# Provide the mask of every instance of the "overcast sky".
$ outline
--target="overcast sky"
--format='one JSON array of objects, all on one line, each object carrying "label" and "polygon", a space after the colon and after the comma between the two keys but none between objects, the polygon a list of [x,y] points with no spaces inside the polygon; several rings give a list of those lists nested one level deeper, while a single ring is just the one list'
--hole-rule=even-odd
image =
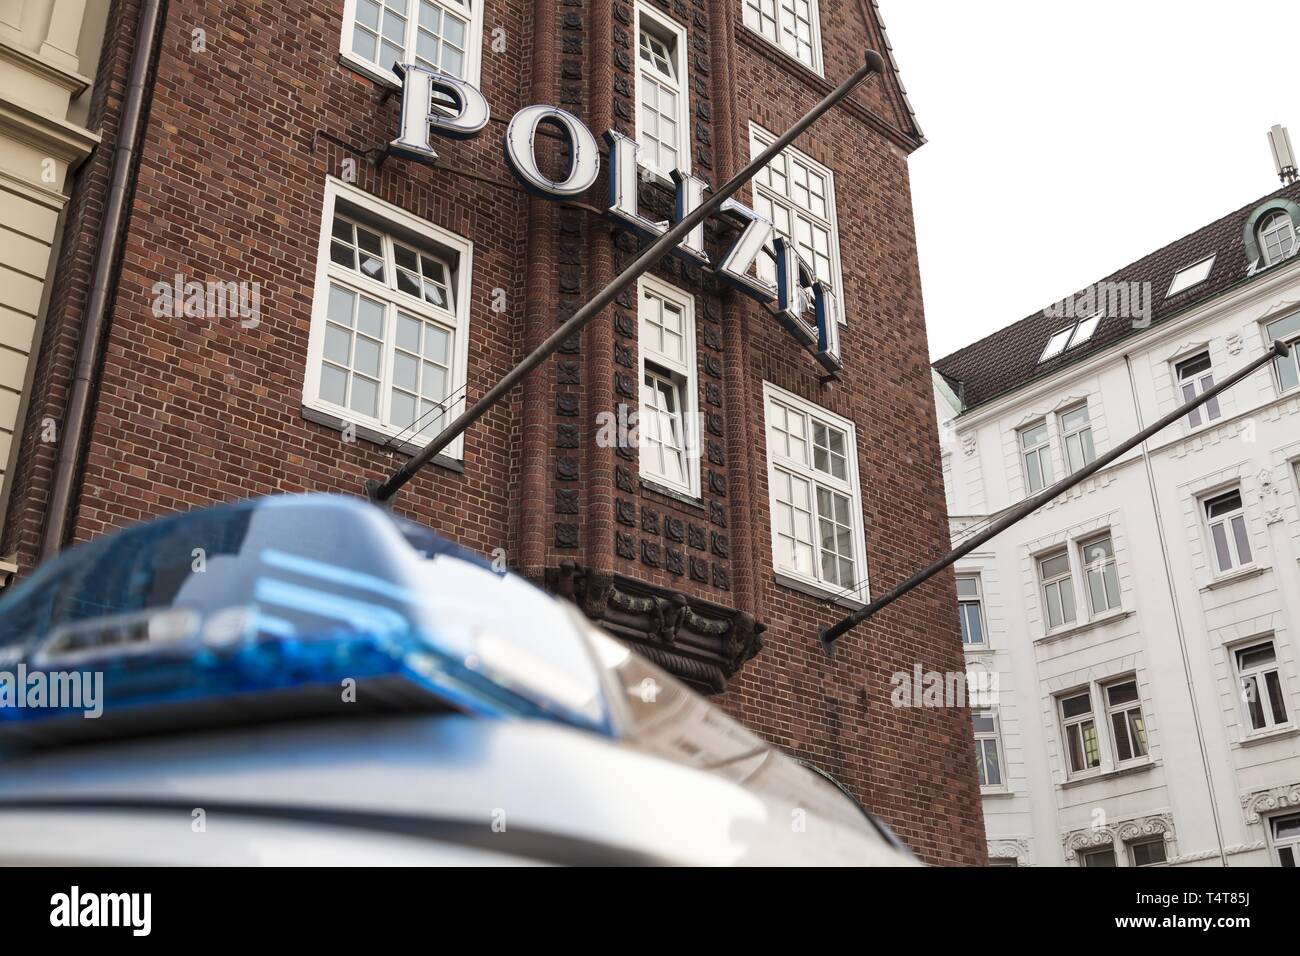
[{"label": "overcast sky", "polygon": [[929,142],[911,157],[912,187],[931,356],[937,359],[1043,307],[1280,186],[1265,137],[1271,124],[1287,125],[1300,149],[1300,63],[1294,54],[1300,34],[1300,3],[1295,0],[1089,0],[880,0],[882,13],[910,99]]}]

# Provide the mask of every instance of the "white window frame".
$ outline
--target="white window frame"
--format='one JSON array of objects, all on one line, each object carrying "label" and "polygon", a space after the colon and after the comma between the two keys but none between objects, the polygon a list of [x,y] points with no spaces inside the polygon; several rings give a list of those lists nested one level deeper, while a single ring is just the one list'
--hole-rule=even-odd
[{"label": "white window frame", "polygon": [[[1035,494],[1054,483],[1055,479],[1052,455],[1051,430],[1045,418],[1023,426],[1016,431],[1016,440],[1022,467],[1022,476],[1025,483],[1026,495]],[[1031,447],[1026,447],[1024,441],[1026,433],[1040,427],[1044,428],[1043,440]],[[1038,465],[1041,484],[1036,489],[1031,480],[1031,469],[1030,460],[1031,454]]]},{"label": "white window frame", "polygon": [[642,73],[646,73],[653,82],[666,86],[666,81],[659,73],[651,72],[639,54],[644,22],[649,21],[653,26],[650,32],[669,35],[672,40],[672,52],[677,73],[677,107],[675,120],[678,128],[677,167],[684,175],[690,173],[692,154],[691,119],[688,64],[688,37],[686,29],[681,24],[638,0],[635,5],[634,52],[636,66],[635,87],[635,110],[636,138],[641,147],[638,151],[638,164],[654,173],[662,182],[671,184],[670,170],[647,161],[643,133]]},{"label": "white window frame", "polygon": [[[1068,548],[1054,548],[1034,557],[1039,584],[1039,592],[1042,605],[1044,630],[1049,633],[1074,627],[1080,623],[1078,595],[1074,583],[1074,568]],[[1066,571],[1050,578],[1044,578],[1043,563],[1058,558],[1064,558],[1066,563]],[[1052,588],[1057,588],[1058,600],[1062,610],[1062,621],[1056,624],[1052,624],[1050,611],[1051,603],[1049,594]],[[1073,613],[1068,620],[1065,616],[1065,598],[1067,594],[1070,598]]]},{"label": "white window frame", "polygon": [[[1168,864],[1168,845],[1163,835],[1148,837],[1127,841],[1125,847],[1129,865],[1133,867],[1151,867],[1164,866]],[[1164,859],[1153,863],[1139,864],[1136,859],[1136,848],[1143,845],[1160,845]]]},{"label": "white window frame", "polygon": [[[391,398],[393,354],[395,348],[394,305],[414,315],[433,320],[453,330],[453,337],[447,411],[443,420],[449,422],[465,409],[473,261],[473,243],[336,178],[326,178],[302,405],[335,420],[352,423],[372,437],[424,444],[430,437],[388,423]],[[330,287],[333,281],[388,304],[380,373],[380,417],[373,417],[321,400],[319,394]],[[410,244],[437,254],[439,246],[456,258],[452,277],[454,326],[446,313],[397,291],[390,263],[383,283],[332,262],[330,254],[333,221],[337,207],[346,206],[345,217],[361,220],[374,230],[389,235],[396,231],[415,238]],[[463,436],[458,436],[440,455],[456,460],[463,459]]]},{"label": "white window frame", "polygon": [[[1094,536],[1079,544],[1079,552],[1083,583],[1089,619],[1096,619],[1122,610],[1122,600],[1113,535],[1109,531],[1104,534]],[[1102,592],[1106,600],[1106,606],[1100,609],[1095,606],[1092,583],[1094,574],[1100,577]],[[1089,549],[1105,541],[1110,545],[1110,554],[1090,554]],[[1114,582],[1115,598],[1112,605],[1107,583]]]},{"label": "white window frame", "polygon": [[[1296,247],[1300,240],[1290,214],[1280,208],[1267,213],[1257,227],[1256,238],[1260,253],[1266,267],[1286,261],[1296,254]],[[1286,230],[1289,234],[1291,246],[1290,252],[1285,252],[1276,258],[1270,256],[1265,234],[1270,231],[1271,224],[1279,219],[1285,222]]]},{"label": "white window frame", "polygon": [[[1219,577],[1232,575],[1255,566],[1255,544],[1251,539],[1251,528],[1245,508],[1245,494],[1239,486],[1203,495],[1199,499],[1198,504],[1205,533],[1209,564],[1213,575]],[[1239,507],[1226,514],[1215,517],[1209,516],[1210,503],[1233,493],[1237,494],[1240,502]],[[1224,537],[1232,564],[1226,568],[1221,565],[1214,535],[1215,528],[1220,525],[1225,526]],[[1249,560],[1242,560],[1233,522],[1239,519],[1250,553]]]},{"label": "white window frame", "polygon": [[[1142,702],[1140,685],[1135,672],[1108,681],[1099,685],[1106,714],[1106,734],[1110,741],[1112,759],[1115,767],[1125,767],[1150,762],[1150,737]],[[1135,700],[1116,704],[1111,703],[1110,690],[1129,683],[1133,684],[1137,696]],[[1129,741],[1130,757],[1121,758],[1119,744],[1114,725],[1114,717],[1123,715],[1125,733]],[[1135,710],[1142,729],[1144,753],[1136,753],[1136,743],[1129,716]]]},{"label": "white window frame", "polygon": [[[870,595],[861,488],[857,458],[856,429],[854,423],[769,382],[763,381],[764,433],[768,471],[769,520],[771,527],[771,555],[774,571],[778,577],[796,581],[830,597],[853,602],[867,603]],[[778,526],[775,517],[777,475],[782,470],[811,484],[813,572],[809,575],[789,566],[779,564]],[[820,483],[830,490],[848,497],[856,586],[850,588],[822,580],[816,505],[816,488]],[[805,439],[809,453],[809,464],[776,455],[770,436],[772,407],[774,402],[809,417]],[[812,466],[813,435],[812,427],[815,422],[844,431],[846,446],[846,480],[841,480]]]},{"label": "white window frame", "polygon": [[[808,0],[811,38],[811,63],[798,56],[797,50],[791,51],[783,41],[787,33],[787,16],[794,16],[794,4],[798,0],[742,0],[742,21],[746,28],[777,48],[791,58],[819,75],[824,75],[819,6],[818,0]],[[755,18],[761,14],[761,18],[773,20],[776,36],[772,37],[764,32],[761,20],[755,26]]]},{"label": "white window frame", "polygon": [[[1279,337],[1291,347],[1290,354],[1285,357],[1276,357],[1273,363],[1275,382],[1280,395],[1293,391],[1300,386],[1300,349],[1295,348],[1300,342],[1300,312],[1261,323],[1261,327],[1266,347],[1271,347],[1274,339]],[[1296,322],[1296,328],[1279,336],[1273,335],[1269,330],[1273,327],[1282,325],[1289,322]],[[1282,379],[1282,371],[1284,367],[1289,369],[1291,376],[1295,379],[1297,384],[1286,385]]]},{"label": "white window frame", "polygon": [[[1059,412],[1057,424],[1060,435],[1065,466],[1068,474],[1073,474],[1089,464],[1097,458],[1089,407],[1085,401]],[[1067,431],[1066,417],[1081,411],[1085,414],[1085,423]],[[1078,450],[1078,455],[1082,460],[1076,467],[1070,439],[1076,439]],[[1089,455],[1086,446],[1092,447]]]},{"label": "white window frame", "polygon": [[[988,731],[973,730],[974,738],[979,760],[977,764],[977,774],[980,778],[980,787],[982,792],[999,792],[1008,789],[1007,774],[1001,736],[1001,727],[999,717],[995,709],[974,709],[972,713],[972,723],[976,717],[986,717],[992,720],[992,730]],[[980,774],[979,767],[987,768],[987,744],[992,745],[1000,779],[997,783],[985,782],[984,778],[987,774]]]},{"label": "white window frame", "polygon": [[[1236,691],[1242,716],[1244,729],[1247,736],[1271,733],[1280,729],[1294,726],[1295,721],[1292,703],[1286,691],[1286,679],[1279,654],[1279,647],[1275,635],[1240,642],[1228,648],[1236,681]],[[1242,668],[1240,654],[1261,650],[1267,646],[1271,648],[1274,658],[1271,663]],[[1255,727],[1250,710],[1251,701],[1245,685],[1248,679],[1252,680],[1259,695],[1264,723],[1263,727]],[[1277,721],[1273,712],[1274,694],[1266,679],[1269,673],[1277,674],[1277,691],[1286,719],[1281,722]]]},{"label": "white window frame", "polygon": [[[480,86],[484,25],[484,7],[487,0],[426,0],[431,3],[453,13],[459,17],[469,17],[466,44],[465,81],[476,87]],[[340,60],[351,68],[375,81],[388,86],[401,86],[395,73],[353,52],[353,34],[356,27],[358,0],[344,0],[343,23],[340,40]],[[415,38],[418,31],[419,0],[407,0],[407,28],[403,46],[405,63],[415,62]]]},{"label": "white window frame", "polygon": [[[640,476],[653,484],[668,488],[696,499],[700,498],[700,448],[698,390],[698,366],[695,341],[695,301],[693,295],[651,275],[643,275],[638,281],[638,396],[644,387],[647,360],[658,368],[657,377],[670,377],[677,386],[685,447],[685,473],[688,481],[683,484],[645,469],[644,456],[640,456]],[[649,339],[644,333],[643,301],[648,294],[669,302],[681,309],[683,324],[683,350],[686,360],[678,360],[648,346]],[[638,400],[638,434],[645,424],[639,420],[644,405]]]},{"label": "white window frame", "polygon": [[[988,646],[987,620],[984,611],[984,605],[981,576],[977,573],[957,573],[958,589],[961,581],[973,581],[975,586],[975,596],[962,596],[959,589],[957,597],[960,622],[962,626],[962,640],[964,648],[982,648]],[[978,621],[980,630],[981,640],[977,642],[968,642],[965,638],[967,631],[965,625],[967,609],[971,604],[974,608],[974,615]]]},{"label": "white window frame", "polygon": [[[1092,686],[1088,686],[1056,695],[1055,706],[1059,726],[1061,731],[1062,761],[1068,778],[1072,779],[1100,774],[1105,769],[1105,747],[1101,728],[1098,726],[1096,702],[1092,694]],[[1082,726],[1091,722],[1096,743],[1097,759],[1097,766],[1076,770],[1073,765],[1070,754],[1071,728],[1079,726],[1080,754],[1086,759],[1086,743]],[[1068,717],[1064,714],[1064,705],[1067,700],[1073,700],[1080,697],[1087,697],[1090,708],[1086,713]]]},{"label": "white window frame", "polygon": [[1293,812],[1283,812],[1267,817],[1267,823],[1268,841],[1273,850],[1273,856],[1277,866],[1284,867],[1282,853],[1284,849],[1289,850],[1293,866],[1300,869],[1300,833],[1282,840],[1278,839],[1276,833],[1278,821],[1294,818],[1300,819],[1300,814]]},{"label": "white window frame", "polygon": [[[1213,361],[1208,348],[1172,362],[1175,387],[1178,391],[1178,402],[1185,403],[1207,391],[1214,386],[1214,370]],[[1221,417],[1222,412],[1217,396],[1188,412],[1187,425],[1192,429],[1200,428]],[[1210,362],[1208,369],[1187,373],[1186,368],[1203,360]]]},{"label": "white window frame", "polygon": [[1087,859],[1093,856],[1099,856],[1105,854],[1109,854],[1114,861],[1114,866],[1119,867],[1119,856],[1116,852],[1113,844],[1109,846],[1092,847],[1078,852],[1079,867],[1088,868]]},{"label": "white window frame", "polygon": [[[829,232],[829,253],[832,288],[838,305],[838,322],[846,326],[848,309],[845,299],[836,206],[834,172],[794,147],[787,147],[781,154],[786,163],[786,180],[789,187],[791,163],[798,164],[825,181],[825,201],[828,214],[824,217],[811,210],[797,205],[792,196],[793,189],[784,194],[770,184],[770,164],[757,174],[751,184],[756,210],[760,196],[768,202],[781,207],[790,213],[792,224],[801,217],[811,226],[825,227]],[[750,122],[751,158],[757,157],[762,151],[776,141],[777,137],[756,123]],[[774,268],[774,246],[768,246],[766,255],[759,258],[760,268]],[[812,262],[808,262],[810,268],[816,265]]]}]

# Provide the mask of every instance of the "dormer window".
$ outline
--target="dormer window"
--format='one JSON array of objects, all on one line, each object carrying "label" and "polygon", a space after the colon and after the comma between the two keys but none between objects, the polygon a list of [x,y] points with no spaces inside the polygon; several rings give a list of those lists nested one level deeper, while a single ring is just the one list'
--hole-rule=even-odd
[{"label": "dormer window", "polygon": [[1053,333],[1038,362],[1043,362],[1058,355],[1091,339],[1103,315],[1101,311],[1082,320],[1071,326]]},{"label": "dormer window", "polygon": [[1269,214],[1260,225],[1258,231],[1259,246],[1266,266],[1270,266],[1285,260],[1292,255],[1296,247],[1296,233],[1294,224],[1289,214],[1281,209]]}]

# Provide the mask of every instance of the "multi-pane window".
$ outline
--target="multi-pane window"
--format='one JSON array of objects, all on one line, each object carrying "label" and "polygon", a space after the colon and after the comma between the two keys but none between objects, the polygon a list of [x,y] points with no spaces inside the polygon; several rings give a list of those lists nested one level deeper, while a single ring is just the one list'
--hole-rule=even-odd
[{"label": "multi-pane window", "polygon": [[348,0],[344,31],[344,53],[390,75],[396,63],[414,63],[472,82],[477,80],[478,34],[481,29],[474,7],[483,0]]},{"label": "multi-pane window", "polygon": [[[835,292],[837,301],[843,303],[839,275],[839,249],[835,212],[833,173],[793,148],[787,148],[755,175],[753,182],[754,210],[772,221],[777,234],[792,242],[817,279],[824,281]],[[759,257],[757,271],[758,277],[775,284],[776,274],[773,247],[769,246],[769,255]],[[755,127],[751,127],[751,155],[756,156],[773,141],[773,137]]]},{"label": "multi-pane window", "polygon": [[1080,549],[1090,613],[1094,617],[1120,608],[1120,599],[1117,566],[1111,537],[1107,535],[1082,544]]},{"label": "multi-pane window", "polygon": [[1088,408],[1085,403],[1060,414],[1060,426],[1067,470],[1072,474],[1093,461],[1096,457]]},{"label": "multi-pane window", "polygon": [[1234,490],[1203,501],[1216,572],[1222,574],[1252,563],[1253,558],[1240,490]]},{"label": "multi-pane window", "polygon": [[1073,623],[1076,617],[1075,594],[1068,553],[1064,550],[1039,559],[1038,564],[1041,582],[1045,613],[1049,630]]},{"label": "multi-pane window", "polygon": [[658,280],[643,278],[640,284],[640,333],[639,340],[642,381],[638,428],[640,444],[640,470],[644,477],[693,496],[698,495],[698,465],[695,453],[694,418],[696,403],[693,300],[689,295]]},{"label": "multi-pane window", "polygon": [[1100,742],[1092,708],[1091,696],[1088,689],[1059,699],[1059,711],[1070,773],[1081,773],[1096,769],[1100,766]]},{"label": "multi-pane window", "polygon": [[685,31],[674,22],[648,9],[638,7],[637,112],[637,141],[640,147],[638,157],[647,167],[667,177],[675,168],[688,173],[690,164],[689,129],[690,118],[685,71]]},{"label": "multi-pane window", "polygon": [[[322,250],[310,344],[309,367],[304,390],[304,405],[367,428],[375,435],[423,443],[441,431],[464,396],[466,310],[461,284],[470,254],[469,244],[454,236],[440,242],[440,230],[354,190],[329,183]],[[336,200],[339,189],[351,194]],[[459,443],[447,453],[457,455]]]},{"label": "multi-pane window", "polygon": [[1265,325],[1265,333],[1270,346],[1273,341],[1281,340],[1292,346],[1287,356],[1274,358],[1274,364],[1280,390],[1284,392],[1300,386],[1300,349],[1295,347],[1300,341],[1300,312]]},{"label": "multi-pane window", "polygon": [[1132,866],[1139,867],[1160,865],[1167,861],[1165,842],[1164,837],[1154,837],[1154,838],[1132,841],[1127,844],[1130,862]]},{"label": "multi-pane window", "polygon": [[865,547],[855,455],[855,432],[851,422],[765,383],[767,438],[774,566],[776,570],[855,598],[866,595]]},{"label": "multi-pane window", "polygon": [[1252,731],[1266,730],[1289,723],[1287,707],[1274,644],[1271,640],[1236,649],[1234,655],[1241,691],[1242,700]]},{"label": "multi-pane window", "polygon": [[[1204,352],[1175,364],[1175,372],[1183,403],[1189,401],[1211,389],[1214,383],[1211,360],[1208,352]],[[1221,412],[1217,396],[1212,398],[1188,412],[1188,424],[1195,429],[1204,423],[1220,418]]]},{"label": "multi-pane window", "polygon": [[1286,868],[1300,868],[1300,814],[1294,813],[1270,818],[1269,823],[1273,846],[1280,866]]},{"label": "multi-pane window", "polygon": [[1106,685],[1103,689],[1114,749],[1115,762],[1119,765],[1146,757],[1148,750],[1147,736],[1136,681],[1133,677]]},{"label": "multi-pane window", "polygon": [[987,643],[983,614],[981,581],[978,575],[958,575],[956,581],[962,641],[966,646],[982,646]]},{"label": "multi-pane window", "polygon": [[1267,216],[1258,228],[1258,240],[1266,265],[1273,265],[1290,257],[1295,250],[1296,242],[1296,231],[1290,216],[1287,212],[1279,210]]},{"label": "multi-pane window", "polygon": [[744,0],[744,24],[810,68],[820,72],[819,30],[817,0]]},{"label": "multi-pane window", "polygon": [[1105,847],[1086,851],[1079,854],[1082,867],[1089,867],[1116,868],[1118,865],[1113,847]]},{"label": "multi-pane window", "polygon": [[1045,421],[1019,431],[1019,439],[1027,486],[1030,493],[1035,493],[1043,489],[1054,481],[1048,426]]},{"label": "multi-pane window", "polygon": [[1003,787],[1003,770],[997,717],[993,711],[977,711],[972,713],[972,718],[976,749],[976,759],[978,775],[981,787]]}]

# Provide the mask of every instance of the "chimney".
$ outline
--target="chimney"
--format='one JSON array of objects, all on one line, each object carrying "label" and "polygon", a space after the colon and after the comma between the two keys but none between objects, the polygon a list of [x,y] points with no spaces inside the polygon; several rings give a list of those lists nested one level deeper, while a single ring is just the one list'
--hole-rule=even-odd
[{"label": "chimney", "polygon": [[1298,174],[1295,156],[1287,129],[1280,125],[1276,125],[1271,128],[1268,136],[1273,157],[1280,180],[1285,186],[1297,182]]}]

